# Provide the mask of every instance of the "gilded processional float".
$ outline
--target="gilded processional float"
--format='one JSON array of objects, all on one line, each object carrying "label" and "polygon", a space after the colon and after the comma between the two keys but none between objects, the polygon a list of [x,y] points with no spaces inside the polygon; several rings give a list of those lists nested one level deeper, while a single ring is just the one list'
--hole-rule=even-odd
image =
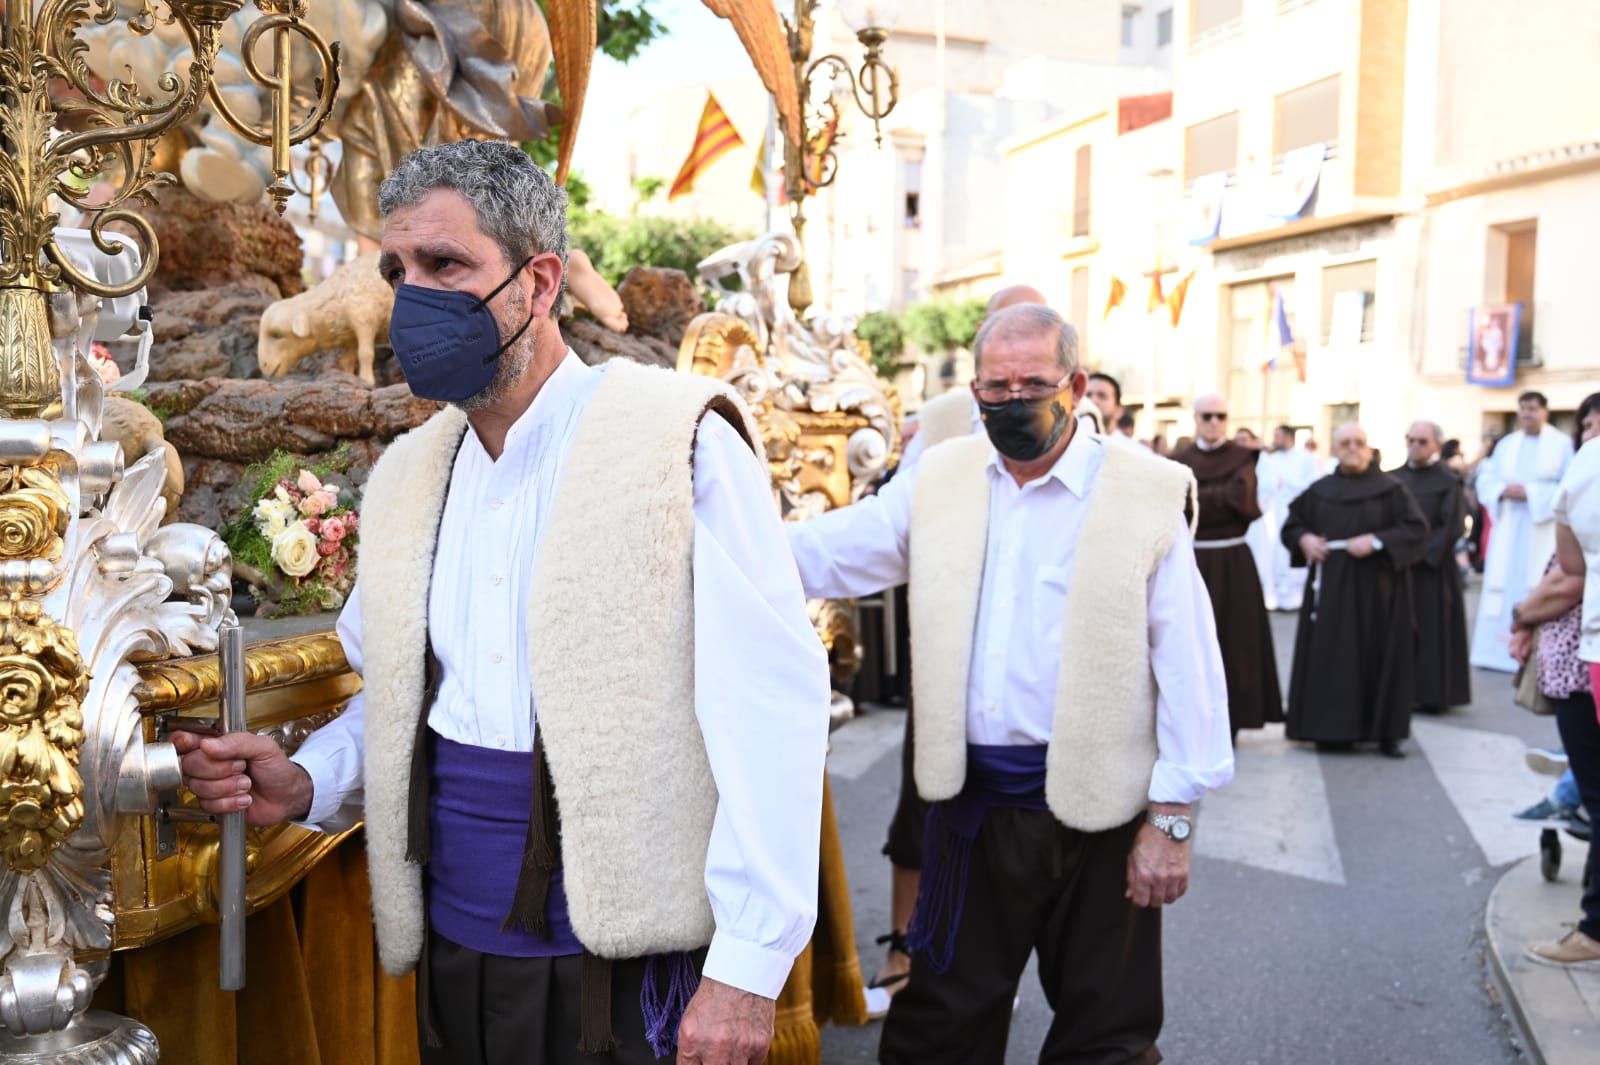
[{"label": "gilded processional float", "polygon": [[[327,615],[293,635],[239,622],[230,549],[208,521],[183,521],[185,476],[199,470],[166,440],[205,420],[215,397],[277,386],[260,380],[164,381],[148,287],[161,281],[154,194],[178,186],[207,199],[240,203],[269,196],[280,213],[297,185],[295,146],[337,140],[342,150],[332,188],[353,230],[372,236],[374,182],[405,149],[463,134],[539,140],[559,121],[564,175],[596,41],[592,0],[526,0],[361,0],[310,7],[298,0],[90,0],[7,0],[0,57],[0,606],[0,1062],[415,1062],[409,985],[375,972],[359,838],[215,823],[191,808],[168,736],[179,728],[253,728],[292,750],[358,690]],[[807,303],[802,247],[793,236],[773,233],[712,255],[698,269],[718,305],[630,352],[608,342],[578,347],[584,358],[647,357],[729,381],[757,412],[779,504],[794,517],[849,503],[878,479],[898,452],[898,398],[871,367],[847,317],[797,314]],[[817,1020],[864,1020],[842,864],[828,811],[823,922],[781,1003],[772,1061],[817,1061]],[[812,2],[800,0],[796,26],[781,26],[770,3],[706,0],[734,24],[780,108],[792,154],[803,146],[796,83],[805,80]],[[290,317],[284,339],[307,351],[335,348],[344,367],[383,339],[351,335],[348,304],[387,290],[334,277],[320,303],[341,313]],[[857,655],[850,604],[813,603],[813,616],[843,682]],[[380,386],[354,401],[414,423],[431,411]],[[538,101],[552,59],[566,113]],[[370,349],[361,376],[319,386],[323,391],[371,389]],[[261,362],[266,365],[273,315],[261,314]],[[151,394],[169,405],[165,427],[148,409]],[[106,373],[106,345],[123,353],[120,372]]]}]

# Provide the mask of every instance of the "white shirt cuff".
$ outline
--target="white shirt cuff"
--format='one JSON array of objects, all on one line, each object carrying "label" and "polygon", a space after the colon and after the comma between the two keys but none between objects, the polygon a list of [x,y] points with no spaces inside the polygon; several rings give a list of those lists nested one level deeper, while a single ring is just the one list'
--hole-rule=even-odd
[{"label": "white shirt cuff", "polygon": [[311,779],[313,790],[312,802],[305,819],[291,823],[297,826],[315,831],[326,831],[322,826],[333,822],[341,807],[339,792],[336,784],[337,776],[336,768],[328,757],[315,749],[302,749],[290,757],[290,761],[306,770]]},{"label": "white shirt cuff", "polygon": [[1177,765],[1169,762],[1158,760],[1153,770],[1148,796],[1150,803],[1192,804],[1208,792],[1221,787],[1232,779],[1234,766],[1231,754],[1224,762],[1208,769]]},{"label": "white shirt cuff", "polygon": [[789,976],[795,957],[786,951],[763,947],[738,939],[719,931],[713,936],[703,968],[703,976],[763,997],[776,1000]]}]

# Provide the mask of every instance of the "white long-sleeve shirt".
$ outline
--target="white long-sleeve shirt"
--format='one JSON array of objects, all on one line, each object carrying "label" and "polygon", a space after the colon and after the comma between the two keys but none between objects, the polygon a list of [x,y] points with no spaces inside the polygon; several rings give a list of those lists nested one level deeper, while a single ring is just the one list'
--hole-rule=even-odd
[{"label": "white long-sleeve shirt", "polygon": [[[1065,612],[1078,536],[1100,469],[1106,439],[1079,430],[1049,475],[1019,487],[996,455],[985,471],[992,484],[987,549],[967,694],[967,737],[970,744],[1048,744],[1053,724]],[[1151,661],[1158,688],[1157,735],[1159,754],[1148,795],[1152,802],[1189,803],[1232,779],[1233,762],[1225,680],[1210,599],[1195,563],[1192,540],[1180,514],[1172,516],[1180,531],[1147,585]],[[876,495],[806,522],[786,526],[808,596],[847,597],[868,594],[907,581],[911,500],[917,468],[903,470]]]},{"label": "white long-sleeve shirt", "polygon": [[[694,559],[696,711],[719,796],[704,877],[717,928],[703,969],[709,978],[775,998],[813,929],[816,912],[821,793],[829,714],[829,681],[825,654],[811,624],[763,464],[722,417],[707,417],[696,439]],[[428,631],[442,669],[439,693],[427,719],[433,732],[459,743],[530,752],[536,714],[528,665],[527,601],[538,545],[572,435],[601,375],[569,354],[509,432],[501,458],[491,459],[473,431],[466,434],[454,465],[432,577]],[[331,832],[348,827],[361,817],[363,701],[359,693],[339,718],[310,737],[293,758],[313,778],[314,800],[305,824]],[[363,665],[359,581],[336,626],[352,669],[360,673]],[[606,668],[596,663],[574,663],[572,668]],[[384,550],[369,541],[363,551]]]}]

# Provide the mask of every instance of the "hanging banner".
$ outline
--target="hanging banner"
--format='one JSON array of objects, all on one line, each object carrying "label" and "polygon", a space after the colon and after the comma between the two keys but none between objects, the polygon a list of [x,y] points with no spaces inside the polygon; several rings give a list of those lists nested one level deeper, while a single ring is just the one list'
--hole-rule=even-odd
[{"label": "hanging banner", "polygon": [[1506,387],[1513,383],[1518,352],[1518,338],[1523,308],[1521,302],[1484,305],[1472,308],[1469,312],[1467,379],[1469,383],[1492,387]]},{"label": "hanging banner", "polygon": [[1223,199],[1227,184],[1228,174],[1225,170],[1199,177],[1192,183],[1183,228],[1188,243],[1192,245],[1203,245],[1217,238],[1221,227]]},{"label": "hanging banner", "polygon": [[1305,210],[1318,184],[1327,149],[1325,142],[1291,150],[1284,155],[1281,171],[1272,178],[1268,193],[1266,213],[1275,219],[1287,221],[1300,217]]}]

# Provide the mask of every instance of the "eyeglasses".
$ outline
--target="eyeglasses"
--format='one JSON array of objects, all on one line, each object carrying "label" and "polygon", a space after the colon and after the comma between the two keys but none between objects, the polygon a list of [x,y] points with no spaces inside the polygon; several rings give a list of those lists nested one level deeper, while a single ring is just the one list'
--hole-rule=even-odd
[{"label": "eyeglasses", "polygon": [[1201,412],[1197,414],[1197,418],[1202,421],[1225,421],[1228,416],[1226,412]]},{"label": "eyeglasses", "polygon": [[1029,381],[1015,388],[999,382],[983,382],[975,385],[974,390],[977,397],[982,403],[999,404],[1017,398],[1030,402],[1046,399],[1061,393],[1071,379],[1071,375],[1067,375],[1053,384],[1036,381]]},{"label": "eyeglasses", "polygon": [[1428,438],[1420,438],[1408,436],[1404,439],[1407,445],[1423,445],[1432,443],[1432,440]]}]

